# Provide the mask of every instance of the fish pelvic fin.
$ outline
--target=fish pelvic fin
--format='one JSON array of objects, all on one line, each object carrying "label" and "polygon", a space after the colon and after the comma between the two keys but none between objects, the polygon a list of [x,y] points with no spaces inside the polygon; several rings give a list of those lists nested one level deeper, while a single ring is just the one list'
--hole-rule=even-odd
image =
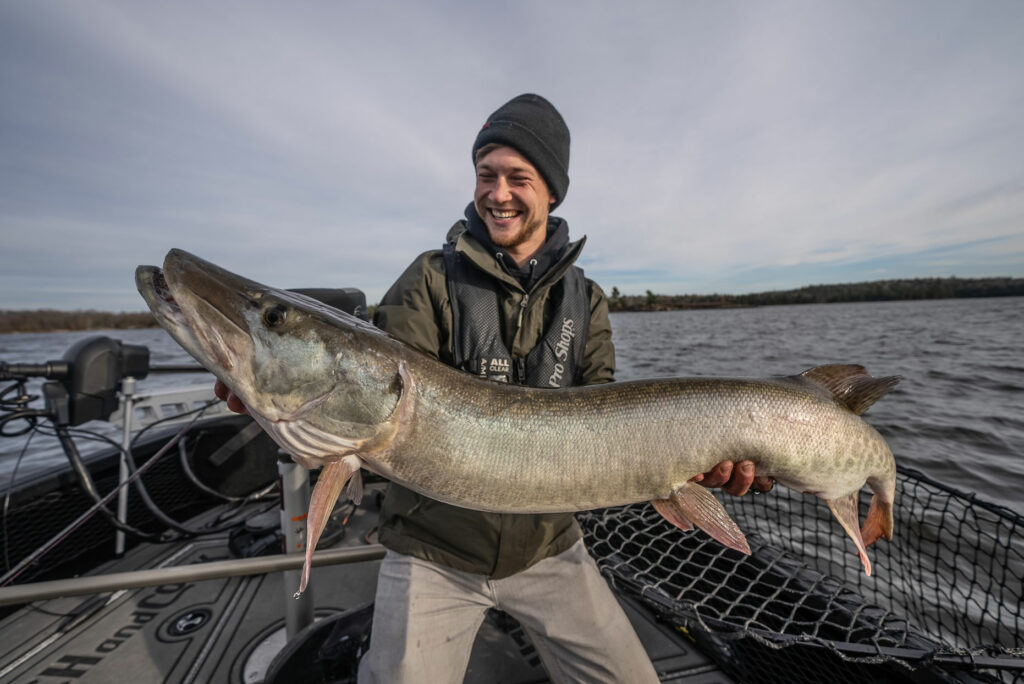
[{"label": "fish pelvic fin", "polygon": [[359,481],[350,485],[350,491],[358,490],[361,494],[362,488],[360,471],[361,462],[357,456],[348,455],[340,459],[327,463],[323,468],[312,493],[307,518],[307,533],[304,564],[299,589],[295,595],[296,599],[306,588],[310,574],[313,553],[342,490],[350,479]]},{"label": "fish pelvic fin", "polygon": [[650,501],[658,513],[668,522],[682,530],[688,532],[693,530],[693,525],[676,504],[670,499],[655,499]]},{"label": "fish pelvic fin", "polygon": [[872,568],[866,552],[866,544],[862,538],[858,516],[858,490],[837,499],[826,500],[827,505],[840,524],[855,544],[866,575],[870,577]]},{"label": "fish pelvic fin", "polygon": [[858,415],[864,413],[871,405],[890,391],[901,380],[901,376],[889,376],[878,378],[871,377],[863,366],[852,364],[834,364],[815,367],[805,371],[798,376],[826,390],[836,402]]},{"label": "fish pelvic fin", "polygon": [[865,547],[870,546],[881,537],[891,541],[893,533],[893,507],[891,501],[887,501],[876,494],[872,498],[868,513],[861,531],[861,534]]},{"label": "fish pelvic fin", "polygon": [[711,491],[702,485],[686,482],[666,499],[659,499],[651,501],[655,508],[667,521],[685,531],[689,531],[695,525],[716,540],[727,547],[749,555],[751,551],[743,533]]}]

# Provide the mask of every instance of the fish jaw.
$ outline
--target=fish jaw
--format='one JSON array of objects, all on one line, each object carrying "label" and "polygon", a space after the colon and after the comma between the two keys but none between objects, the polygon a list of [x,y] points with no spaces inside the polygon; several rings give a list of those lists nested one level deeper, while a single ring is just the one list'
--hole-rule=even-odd
[{"label": "fish jaw", "polygon": [[252,374],[243,361],[252,351],[252,341],[247,333],[219,309],[199,297],[190,289],[167,279],[167,270],[152,266],[139,266],[136,271],[136,285],[157,321],[189,354],[245,401],[251,397],[250,387]]}]

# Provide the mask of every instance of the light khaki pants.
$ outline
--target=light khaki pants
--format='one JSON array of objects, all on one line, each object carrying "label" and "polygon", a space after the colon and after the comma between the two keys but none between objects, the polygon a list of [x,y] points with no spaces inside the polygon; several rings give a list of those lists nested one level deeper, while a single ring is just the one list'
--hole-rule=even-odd
[{"label": "light khaki pants", "polygon": [[497,607],[518,619],[537,650],[552,682],[637,683],[658,682],[657,674],[629,621],[581,541],[560,555],[543,560],[515,576],[491,581],[486,576],[462,572],[389,550],[380,568],[370,649],[360,666],[359,684],[460,684],[463,680],[474,640],[488,608]]}]

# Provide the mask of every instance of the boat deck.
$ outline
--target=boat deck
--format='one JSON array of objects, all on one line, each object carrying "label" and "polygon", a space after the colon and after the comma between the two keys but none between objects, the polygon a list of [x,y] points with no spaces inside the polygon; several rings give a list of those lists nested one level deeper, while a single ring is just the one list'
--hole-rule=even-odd
[{"label": "boat deck", "polygon": [[[85,597],[65,597],[38,602],[9,615],[0,625],[0,679],[12,682],[70,681],[98,683],[130,681],[141,683],[223,682],[257,684],[276,672],[278,681],[301,682],[279,675],[288,665],[278,657],[287,644],[294,651],[294,640],[289,644],[284,614],[297,584],[297,570],[155,586]],[[485,621],[475,643],[465,681],[510,684],[540,683],[549,681],[526,634],[513,619],[494,610]],[[680,632],[658,622],[648,610],[623,597],[624,606],[663,681],[696,684],[732,682]],[[359,607],[373,601],[379,560],[314,568],[310,588],[318,621]],[[140,545],[97,569],[98,574],[230,560],[229,532],[165,545]],[[330,548],[363,546],[376,523],[375,496],[369,496],[350,515],[343,535]],[[196,517],[191,524],[206,523],[225,513],[221,506]],[[275,516],[278,510],[263,504],[251,504],[251,515]],[[317,630],[310,626],[297,639]]]}]

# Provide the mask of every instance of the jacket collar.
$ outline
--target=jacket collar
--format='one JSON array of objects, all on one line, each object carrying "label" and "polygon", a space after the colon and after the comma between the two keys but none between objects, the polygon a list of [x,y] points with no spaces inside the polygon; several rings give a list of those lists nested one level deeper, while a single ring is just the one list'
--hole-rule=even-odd
[{"label": "jacket collar", "polygon": [[556,282],[577,259],[586,240],[585,236],[576,242],[569,242],[568,223],[560,217],[549,217],[546,241],[525,267],[520,268],[504,250],[494,245],[488,235],[486,227],[471,202],[466,209],[466,219],[453,225],[446,238],[448,242],[455,242],[457,251],[467,256],[476,266],[492,276],[525,292],[531,292],[542,284]]}]

